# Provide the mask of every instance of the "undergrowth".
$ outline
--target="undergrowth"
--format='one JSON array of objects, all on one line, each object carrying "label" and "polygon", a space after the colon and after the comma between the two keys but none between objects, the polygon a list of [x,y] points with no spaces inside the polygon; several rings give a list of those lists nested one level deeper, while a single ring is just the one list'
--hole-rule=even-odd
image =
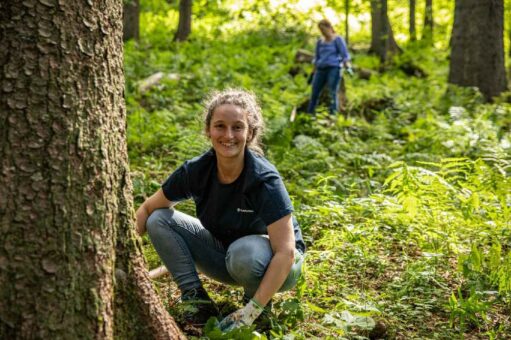
[{"label": "undergrowth", "polygon": [[[315,38],[298,19],[274,22],[264,18],[225,20],[230,13],[219,6],[194,18],[194,32],[189,42],[174,44],[169,27],[177,25],[176,9],[168,5],[141,14],[141,42],[130,42],[125,45],[126,97],[128,113],[128,145],[136,203],[140,203],[159,188],[160,183],[182,162],[207,150],[208,144],[202,133],[200,101],[210,90],[238,86],[254,91],[260,99],[268,128],[265,140],[267,157],[278,167],[289,191],[308,246],[304,278],[295,290],[277,296],[271,329],[263,333],[254,328],[242,330],[235,334],[222,334],[210,323],[204,333],[212,339],[237,338],[436,338],[440,339],[469,337],[503,338],[511,334],[511,182],[511,106],[500,100],[486,105],[476,90],[451,87],[446,84],[448,68],[447,52],[423,46],[406,46],[404,52],[385,73],[378,73],[379,64],[376,58],[360,52],[354,52],[354,65],[374,71],[371,79],[347,78],[348,106],[344,114],[333,117],[320,113],[313,117],[301,113],[293,123],[289,121],[290,112],[307,98],[309,89],[305,81],[311,65],[298,65],[300,71],[293,77],[289,72],[294,66],[294,55],[299,48],[312,49]],[[232,310],[240,306],[240,291],[205,279],[214,298]],[[177,290],[167,277],[154,282],[164,301],[177,297]],[[410,61],[427,71],[426,79],[407,76],[398,67]],[[140,91],[141,80],[157,72],[172,73],[147,91]],[[144,238],[144,250],[150,268],[159,266],[160,262],[148,240]],[[386,104],[378,109],[367,109],[367,103],[377,101]],[[185,202],[179,208],[193,215],[193,205]],[[157,3],[147,1],[145,7],[151,8]]]}]

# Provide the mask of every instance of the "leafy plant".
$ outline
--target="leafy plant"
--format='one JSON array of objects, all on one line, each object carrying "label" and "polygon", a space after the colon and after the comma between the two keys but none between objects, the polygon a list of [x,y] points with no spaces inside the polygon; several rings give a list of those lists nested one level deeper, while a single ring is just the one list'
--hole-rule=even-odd
[{"label": "leafy plant", "polygon": [[491,303],[482,300],[482,293],[473,289],[470,292],[469,297],[464,297],[460,290],[458,290],[457,298],[453,292],[449,300],[450,320],[451,326],[458,325],[461,333],[465,331],[467,327],[480,327],[483,322],[487,321],[487,312],[491,305]]},{"label": "leafy plant", "polygon": [[[261,102],[267,127],[264,140],[267,158],[279,169],[293,202],[308,248],[304,267],[306,273],[295,290],[276,295],[275,312],[265,335],[249,327],[230,334],[221,333],[212,322],[204,329],[208,338],[326,338],[445,338],[487,336],[501,338],[510,333],[511,214],[511,107],[504,96],[492,104],[484,104],[477,89],[446,85],[448,69],[448,36],[452,19],[452,2],[435,1],[435,47],[419,43],[402,44],[407,36],[407,26],[399,23],[403,8],[389,1],[389,16],[405,54],[396,58],[396,67],[379,73],[379,59],[362,52],[370,37],[369,2],[351,1],[350,24],[352,28],[350,38],[355,67],[372,70],[370,80],[354,77],[345,79],[348,99],[346,113],[336,116],[298,114],[293,122],[288,121],[291,111],[302,104],[309,94],[306,76],[312,65],[295,65],[294,56],[299,48],[312,49],[317,36],[315,21],[334,10],[342,14],[343,2],[321,1],[302,11],[300,2],[252,1],[222,2],[206,0],[195,2],[192,35],[188,42],[172,43],[173,30],[177,27],[178,6],[160,1],[144,0],[141,4],[141,40],[125,43],[126,100],[128,119],[128,148],[136,203],[140,203],[159,188],[161,182],[183,161],[204,151],[210,146],[202,136],[201,101],[210,90],[234,86],[244,87],[255,92]],[[242,292],[233,288],[227,290],[204,278],[214,299],[231,301]],[[141,81],[157,72],[172,74],[147,91],[139,91]],[[404,76],[398,66],[412,63],[427,71],[426,78]],[[144,253],[151,268],[161,264],[148,239],[143,238]],[[170,280],[162,279],[154,282],[163,297],[177,289]],[[194,204],[183,203],[177,209],[194,214]],[[342,23],[334,23],[339,32],[343,31]],[[384,329],[376,336],[372,333],[378,328]]]}]

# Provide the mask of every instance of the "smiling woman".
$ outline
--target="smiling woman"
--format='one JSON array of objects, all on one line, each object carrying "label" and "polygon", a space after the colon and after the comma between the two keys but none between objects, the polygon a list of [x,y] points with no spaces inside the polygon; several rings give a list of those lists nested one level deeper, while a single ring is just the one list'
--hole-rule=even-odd
[{"label": "smiling woman", "polygon": [[[261,136],[264,126],[261,110],[254,95],[243,90],[230,89],[214,93],[205,101],[204,130],[211,142],[212,148],[207,152],[186,162],[169,176],[160,189],[142,204],[137,211],[137,229],[140,235],[147,230],[154,247],[182,292],[182,301],[193,306],[194,311],[187,314],[187,324],[204,325],[209,317],[218,315],[218,309],[203,287],[196,269],[210,277],[225,284],[243,286],[245,295],[246,306],[223,319],[220,326],[224,331],[253,323],[276,292],[290,289],[295,286],[300,275],[305,247],[298,222],[292,216],[293,209],[288,193],[276,168],[264,158],[260,144]],[[190,198],[195,200],[197,219],[171,208],[178,202]]]},{"label": "smiling woman", "polygon": [[215,109],[215,115],[211,123],[207,128],[207,134],[217,154],[217,158],[221,158],[225,160],[232,159],[237,162],[243,158],[243,154],[247,141],[252,138],[252,133],[248,126],[246,115],[239,107],[231,104],[224,104]]}]

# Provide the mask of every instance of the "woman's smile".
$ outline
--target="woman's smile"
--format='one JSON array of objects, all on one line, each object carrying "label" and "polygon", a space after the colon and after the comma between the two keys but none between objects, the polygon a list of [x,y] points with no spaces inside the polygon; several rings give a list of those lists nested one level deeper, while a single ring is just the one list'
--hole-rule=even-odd
[{"label": "woman's smile", "polygon": [[221,143],[223,146],[228,147],[228,148],[233,146],[237,144],[233,142],[229,142],[231,143]]},{"label": "woman's smile", "polygon": [[213,147],[219,159],[226,158],[243,160],[244,152],[245,147],[252,133],[249,131],[247,118],[245,113],[237,106],[229,104],[224,104],[215,109],[212,118],[208,132]]}]

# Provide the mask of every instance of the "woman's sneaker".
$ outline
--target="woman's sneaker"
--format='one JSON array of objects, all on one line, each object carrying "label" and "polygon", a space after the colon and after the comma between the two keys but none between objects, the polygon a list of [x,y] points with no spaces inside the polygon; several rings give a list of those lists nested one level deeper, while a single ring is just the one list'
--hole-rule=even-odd
[{"label": "woman's sneaker", "polygon": [[199,287],[183,292],[181,298],[182,306],[184,311],[183,316],[186,324],[196,327],[203,327],[210,317],[217,317],[219,314],[219,310],[215,303],[211,299],[203,287]]}]

